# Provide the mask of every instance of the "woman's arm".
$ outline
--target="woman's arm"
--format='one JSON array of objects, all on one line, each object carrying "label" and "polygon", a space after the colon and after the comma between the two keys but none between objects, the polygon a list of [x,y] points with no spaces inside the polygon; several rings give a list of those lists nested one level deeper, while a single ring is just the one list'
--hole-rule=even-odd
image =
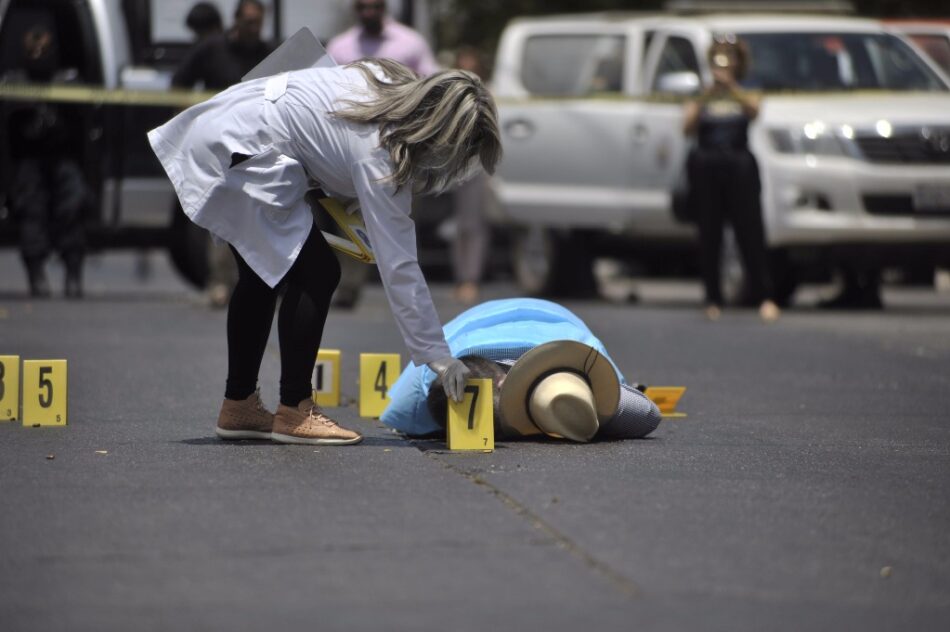
[{"label": "woman's arm", "polygon": [[686,102],[684,109],[683,133],[687,136],[692,136],[695,132],[697,127],[700,110],[700,103],[696,100],[691,100]]},{"label": "woman's arm", "polygon": [[410,215],[412,195],[408,187],[403,187],[398,193],[390,183],[381,180],[389,175],[389,166],[380,159],[365,159],[352,166],[353,180],[384,289],[399,329],[414,363],[419,366],[451,356],[436,310],[417,258],[415,225]]}]

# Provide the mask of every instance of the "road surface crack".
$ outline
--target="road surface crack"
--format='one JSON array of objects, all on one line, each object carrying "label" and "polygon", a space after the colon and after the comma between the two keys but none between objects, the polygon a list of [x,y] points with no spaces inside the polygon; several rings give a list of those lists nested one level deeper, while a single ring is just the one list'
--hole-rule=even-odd
[{"label": "road surface crack", "polygon": [[515,498],[479,475],[466,471],[441,458],[439,454],[433,451],[421,450],[428,457],[437,462],[445,468],[467,479],[474,484],[485,489],[510,510],[529,523],[532,527],[554,540],[557,548],[567,551],[591,570],[604,578],[623,595],[629,598],[638,597],[642,591],[636,583],[586,550],[579,544]]}]

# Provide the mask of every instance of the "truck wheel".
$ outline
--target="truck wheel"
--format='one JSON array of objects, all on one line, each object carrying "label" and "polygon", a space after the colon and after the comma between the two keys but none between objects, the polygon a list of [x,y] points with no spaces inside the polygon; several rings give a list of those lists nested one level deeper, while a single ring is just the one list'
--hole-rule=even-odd
[{"label": "truck wheel", "polygon": [[769,253],[771,277],[772,281],[775,301],[780,307],[787,307],[792,304],[795,293],[800,283],[800,273],[789,260],[788,253],[784,250],[774,250]]},{"label": "truck wheel", "polygon": [[206,288],[210,274],[209,256],[210,236],[207,231],[201,228],[189,220],[180,207],[176,204],[173,213],[168,250],[171,261],[178,272],[188,283],[199,289]]},{"label": "truck wheel", "polygon": [[586,236],[578,232],[562,234],[538,227],[530,227],[513,238],[512,263],[517,284],[528,294],[536,296],[587,297],[596,295],[597,288],[593,273],[593,261]]}]

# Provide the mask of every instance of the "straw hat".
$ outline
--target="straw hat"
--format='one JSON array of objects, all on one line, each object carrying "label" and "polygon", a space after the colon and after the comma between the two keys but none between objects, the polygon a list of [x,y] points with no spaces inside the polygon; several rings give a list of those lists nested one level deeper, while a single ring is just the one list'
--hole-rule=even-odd
[{"label": "straw hat", "polygon": [[500,395],[502,418],[512,434],[524,436],[543,434],[587,442],[597,431],[600,424],[610,419],[618,409],[620,394],[620,382],[615,369],[608,359],[592,347],[573,340],[559,340],[540,345],[526,352],[511,368],[503,383]]}]

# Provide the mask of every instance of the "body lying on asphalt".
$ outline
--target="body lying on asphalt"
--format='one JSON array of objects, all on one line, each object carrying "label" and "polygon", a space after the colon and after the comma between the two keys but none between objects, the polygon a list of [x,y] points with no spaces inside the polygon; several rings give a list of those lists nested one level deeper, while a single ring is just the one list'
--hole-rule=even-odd
[{"label": "body lying on asphalt", "polygon": [[[454,357],[461,359],[472,372],[472,377],[492,378],[495,436],[500,440],[545,436],[582,442],[598,439],[642,438],[654,431],[661,420],[660,410],[638,388],[627,384],[601,342],[579,317],[560,305],[545,300],[520,298],[486,302],[462,313],[444,327],[445,336]],[[437,436],[446,432],[447,400],[438,376],[428,368],[410,363],[390,390],[391,402],[380,420],[390,427],[411,436]]]}]

